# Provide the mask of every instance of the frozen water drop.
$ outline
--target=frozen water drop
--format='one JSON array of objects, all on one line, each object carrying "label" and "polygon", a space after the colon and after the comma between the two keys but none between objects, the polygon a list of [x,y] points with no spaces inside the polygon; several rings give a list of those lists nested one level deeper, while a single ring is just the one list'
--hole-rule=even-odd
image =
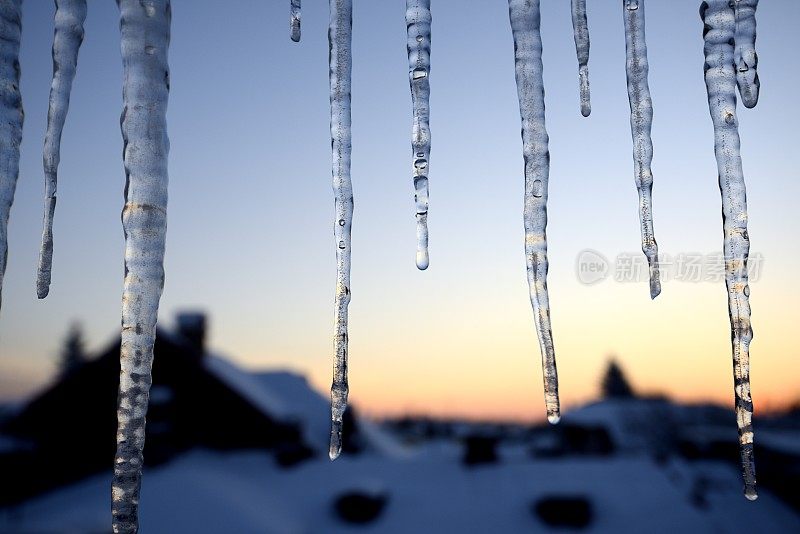
[{"label": "frozen water drop", "polygon": [[426,78],[428,74],[426,69],[422,68],[417,68],[412,71],[412,79],[415,80]]},{"label": "frozen water drop", "polygon": [[543,185],[541,180],[540,179],[536,179],[533,183],[532,190],[532,195],[537,198],[541,198],[543,194]]},{"label": "frozen water drop", "polygon": [[416,265],[419,270],[426,270],[429,266],[429,253],[427,249],[417,250],[416,257]]},{"label": "frozen water drop", "polygon": [[560,415],[556,414],[551,414],[547,416],[548,422],[553,425],[555,425],[559,423],[561,419]]}]

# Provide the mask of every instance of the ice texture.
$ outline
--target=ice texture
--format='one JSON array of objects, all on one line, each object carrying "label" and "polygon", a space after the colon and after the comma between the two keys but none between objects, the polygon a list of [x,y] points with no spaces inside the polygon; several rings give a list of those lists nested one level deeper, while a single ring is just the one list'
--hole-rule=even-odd
[{"label": "ice texture", "polygon": [[571,0],[571,6],[573,30],[579,69],[579,81],[581,114],[585,117],[589,116],[591,112],[590,92],[588,66],[590,47],[590,43],[586,10],[586,0]]},{"label": "ice texture", "polygon": [[545,110],[539,0],[509,0],[509,14],[514,44],[516,81],[521,115],[525,182],[524,209],[525,249],[529,289],[542,358],[545,402],[548,420],[556,424],[560,419],[557,370],[550,317],[549,299],[546,279],[548,270],[546,230],[549,169],[549,140],[545,125]]},{"label": "ice texture", "polygon": [[145,432],[145,419],[148,403],[158,307],[164,281],[164,256],[167,216],[168,157],[169,147],[166,119],[169,86],[168,49],[170,37],[171,9],[170,0],[118,0],[120,15],[121,47],[123,66],[123,110],[120,123],[123,140],[123,156],[126,181],[122,221],[125,238],[125,274],[122,300],[121,365],[117,414],[118,422],[117,445],[112,486],[113,531],[121,533],[138,532],[138,511]]},{"label": "ice texture", "polygon": [[53,219],[56,206],[57,176],[60,157],[60,148],[61,138],[69,106],[71,90],[76,71],[79,50],[84,38],[84,23],[87,12],[87,0],[55,0],[56,9],[54,18],[55,26],[52,50],[53,70],[49,101],[47,129],[44,142],[43,161],[45,180],[45,198],[43,232],[36,280],[37,296],[41,299],[48,295],[51,279],[53,252]]},{"label": "ice texture", "polygon": [[742,102],[746,108],[752,108],[756,106],[759,97],[760,83],[757,71],[758,61],[758,56],[755,49],[756,33],[756,20],[755,15],[759,0],[735,0],[734,6],[736,19],[735,32],[735,48],[734,55],[737,83]]},{"label": "ice texture", "polygon": [[351,143],[351,78],[352,58],[351,49],[352,27],[352,0],[329,0],[330,12],[329,41],[329,68],[333,189],[335,200],[334,230],[337,272],[335,298],[333,379],[331,390],[331,437],[329,455],[332,460],[341,454],[343,415],[347,407],[348,389],[348,307],[350,300],[351,240],[351,228],[353,212],[353,194],[350,173]]},{"label": "ice texture", "polygon": [[5,0],[0,3],[0,308],[2,304],[2,290],[8,252],[8,226],[10,211],[14,198],[19,171],[20,146],[22,139],[22,133],[24,114],[19,86],[20,76],[19,54],[21,33],[21,0]]},{"label": "ice texture", "polygon": [[290,0],[290,37],[292,41],[297,42],[301,41],[301,0]]},{"label": "ice texture", "polygon": [[631,115],[630,119],[633,144],[634,171],[639,200],[639,213],[642,249],[647,259],[649,267],[651,300],[661,293],[658,258],[658,248],[654,234],[652,207],[652,193],[653,177],[651,169],[653,150],[651,135],[653,111],[648,82],[648,73],[649,69],[645,36],[645,15],[644,0],[622,0],[626,47],[626,64],[627,84]]},{"label": "ice texture", "polygon": [[735,22],[734,9],[728,0],[708,0],[701,3],[700,14],[704,24],[704,74],[710,112],[714,129],[714,145],[722,203],[725,265],[725,274],[731,330],[735,404],[745,496],[751,500],[757,498],[753,447],[752,404],[749,376],[749,345],[753,336],[750,319],[749,291],[747,265],[750,244],[747,228],[748,221],[745,184],[740,153],[740,142],[736,112],[736,71],[734,61],[734,44]]},{"label": "ice texture", "polygon": [[417,229],[417,241],[416,264],[421,271],[429,267],[428,235],[429,174],[431,143],[431,136],[429,123],[430,107],[429,103],[430,89],[429,77],[430,71],[431,23],[430,0],[406,0],[407,49],[409,62],[409,77],[413,110],[412,147],[412,169],[415,194]]}]

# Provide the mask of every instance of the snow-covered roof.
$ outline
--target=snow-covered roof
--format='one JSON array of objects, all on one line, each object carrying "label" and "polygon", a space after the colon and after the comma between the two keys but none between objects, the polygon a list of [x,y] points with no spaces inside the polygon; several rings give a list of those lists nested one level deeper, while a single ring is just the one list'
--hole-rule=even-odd
[{"label": "snow-covered roof", "polygon": [[[328,400],[311,387],[303,375],[287,370],[274,371],[250,372],[240,368],[229,361],[217,355],[209,354],[204,359],[205,368],[229,387],[240,394],[255,407],[271,417],[287,422],[297,422],[302,429],[306,444],[318,451],[327,454],[330,436],[330,406]],[[368,421],[359,418],[359,430],[366,442],[366,448],[388,455],[402,455],[405,451],[393,437]]]}]

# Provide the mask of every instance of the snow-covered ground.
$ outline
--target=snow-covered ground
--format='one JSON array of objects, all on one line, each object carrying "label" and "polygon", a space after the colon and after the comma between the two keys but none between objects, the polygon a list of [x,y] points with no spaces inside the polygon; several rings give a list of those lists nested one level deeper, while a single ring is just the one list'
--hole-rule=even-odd
[{"label": "snow-covered ground", "polygon": [[[526,532],[547,530],[531,510],[531,504],[540,497],[554,495],[587,496],[592,503],[595,518],[586,532],[639,532],[662,533],[718,532],[729,533],[800,532],[800,518],[766,491],[753,503],[746,501],[740,492],[741,482],[735,470],[726,464],[670,462],[661,466],[643,457],[628,456],[609,459],[580,459],[534,460],[521,455],[502,455],[500,463],[468,469],[461,465],[457,448],[429,446],[415,456],[399,458],[373,454],[342,458],[333,463],[321,458],[288,470],[278,467],[266,452],[219,453],[196,450],[171,463],[145,472],[141,504],[142,533],[293,533],[378,532],[395,533],[426,532]],[[13,508],[0,511],[0,531],[19,533],[79,533],[108,532],[110,521],[110,475],[97,476]],[[368,525],[348,525],[340,520],[333,509],[333,500],[344,491],[386,492],[389,500],[380,518]],[[707,504],[703,508],[692,503],[692,490],[701,482]]]}]

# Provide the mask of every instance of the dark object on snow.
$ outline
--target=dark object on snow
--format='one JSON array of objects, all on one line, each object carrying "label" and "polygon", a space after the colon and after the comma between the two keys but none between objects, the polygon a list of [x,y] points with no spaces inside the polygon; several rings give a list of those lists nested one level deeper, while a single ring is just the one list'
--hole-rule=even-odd
[{"label": "dark object on snow", "polygon": [[587,497],[581,496],[556,496],[552,497],[545,497],[538,500],[532,505],[533,512],[542,522],[551,527],[585,528],[589,526],[593,519],[593,509],[591,501]]},{"label": "dark object on snow", "polygon": [[496,437],[479,435],[473,435],[465,438],[464,447],[464,455],[461,461],[467,466],[473,466],[481,464],[488,464],[497,463],[498,459],[496,448],[498,440]]},{"label": "dark object on snow", "polygon": [[635,394],[622,369],[613,358],[609,363],[602,380],[601,387],[603,398],[633,398]]},{"label": "dark object on snow", "polygon": [[355,490],[343,494],[337,497],[334,503],[334,508],[338,517],[345,522],[355,524],[364,524],[372,522],[378,518],[387,504],[388,496],[384,493],[371,493]]},{"label": "dark object on snow", "polygon": [[607,429],[601,426],[587,426],[563,425],[561,429],[564,448],[572,454],[579,454],[593,456],[607,456],[613,454],[615,449],[614,445]]},{"label": "dark object on snow", "polygon": [[532,447],[530,453],[534,457],[589,456],[608,456],[615,453],[615,447],[607,428],[600,426],[588,426],[565,423],[561,423],[557,426],[547,426],[544,430],[550,437],[541,444],[536,444]]}]

